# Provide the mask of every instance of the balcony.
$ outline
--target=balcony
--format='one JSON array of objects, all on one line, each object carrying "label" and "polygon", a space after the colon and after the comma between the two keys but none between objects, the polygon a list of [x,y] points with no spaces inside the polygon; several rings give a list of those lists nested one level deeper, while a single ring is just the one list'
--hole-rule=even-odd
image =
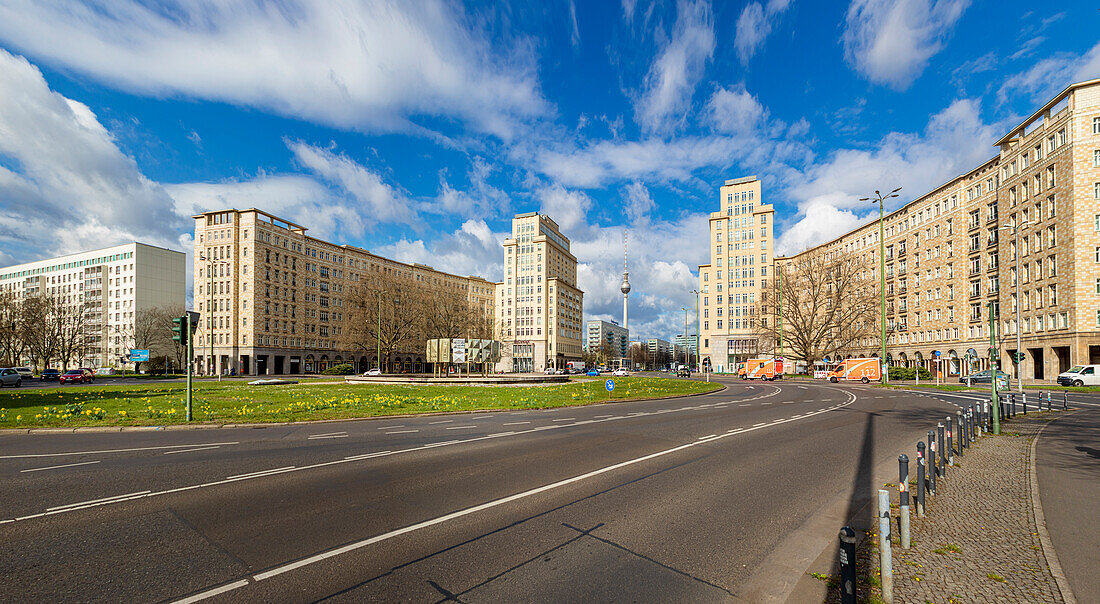
[{"label": "balcony", "polygon": [[997,246],[999,242],[999,238],[996,237],[992,237],[987,239],[987,248],[992,248]]}]

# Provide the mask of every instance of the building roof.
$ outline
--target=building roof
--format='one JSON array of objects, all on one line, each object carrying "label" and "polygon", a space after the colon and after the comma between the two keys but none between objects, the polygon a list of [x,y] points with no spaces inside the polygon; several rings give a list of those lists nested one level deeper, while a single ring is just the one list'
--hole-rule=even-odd
[{"label": "building roof", "polygon": [[999,146],[1014,139],[1019,131],[1032,123],[1048,111],[1075,89],[1100,83],[1100,79],[1092,79],[1071,84],[1028,117],[1023,120],[1019,125],[1011,130],[994,144]]}]

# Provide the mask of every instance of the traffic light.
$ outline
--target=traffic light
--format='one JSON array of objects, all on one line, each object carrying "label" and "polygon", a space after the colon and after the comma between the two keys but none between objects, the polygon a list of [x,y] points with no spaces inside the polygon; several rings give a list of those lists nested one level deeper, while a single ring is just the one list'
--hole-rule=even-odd
[{"label": "traffic light", "polygon": [[172,319],[173,326],[172,329],[174,335],[172,336],[173,341],[178,343],[182,346],[186,347],[190,334],[186,326],[187,317],[178,317]]}]

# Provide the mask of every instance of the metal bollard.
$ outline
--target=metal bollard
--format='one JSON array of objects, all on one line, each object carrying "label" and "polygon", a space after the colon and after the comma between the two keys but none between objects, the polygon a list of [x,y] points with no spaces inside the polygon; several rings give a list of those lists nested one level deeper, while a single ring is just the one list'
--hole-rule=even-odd
[{"label": "metal bollard", "polygon": [[954,463],[954,440],[952,432],[953,420],[951,416],[946,416],[945,421],[946,430],[945,451],[947,465],[950,465]]},{"label": "metal bollard", "polygon": [[1052,404],[1051,400],[1052,396],[1052,393],[1047,393],[1047,412],[1052,411]]},{"label": "metal bollard", "polygon": [[958,444],[957,446],[959,455],[961,456],[966,445],[967,439],[966,428],[965,423],[963,418],[963,414],[961,410],[957,410],[956,415],[956,422],[959,431]]},{"label": "metal bollard", "polygon": [[925,511],[926,474],[925,445],[923,441],[917,441],[917,481],[916,508],[918,517],[924,517]]},{"label": "metal bollard", "polygon": [[928,446],[928,461],[931,464],[928,471],[928,494],[934,496],[936,492],[936,480],[937,470],[935,433],[932,429],[927,432]]},{"label": "metal bollard", "polygon": [[898,459],[899,463],[899,526],[901,547],[904,549],[910,549],[910,502],[908,486],[909,476],[909,460],[906,454],[901,454]]},{"label": "metal bollard", "polygon": [[1022,392],[1021,394],[1022,400],[1022,411],[1023,415],[1027,415],[1027,399],[1026,392]]},{"label": "metal bollard", "polygon": [[947,450],[945,436],[945,428],[943,422],[939,422],[937,425],[937,448],[938,470],[941,478],[945,477],[946,473],[946,460]]},{"label": "metal bollard", "polygon": [[1016,413],[1016,404],[1017,396],[1014,392],[1011,396],[1011,404],[1010,417],[1015,417]]},{"label": "metal bollard", "polygon": [[841,604],[856,604],[856,562],[855,547],[856,539],[854,530],[848,526],[844,526],[839,533],[840,548],[839,555],[841,585],[840,583]]},{"label": "metal bollard", "polygon": [[1063,391],[1063,411],[1067,410],[1068,408],[1068,391]]},{"label": "metal bollard", "polygon": [[879,489],[878,494],[879,535],[882,600],[887,604],[892,604],[892,590],[893,586],[891,541],[891,529],[889,495],[888,491]]}]

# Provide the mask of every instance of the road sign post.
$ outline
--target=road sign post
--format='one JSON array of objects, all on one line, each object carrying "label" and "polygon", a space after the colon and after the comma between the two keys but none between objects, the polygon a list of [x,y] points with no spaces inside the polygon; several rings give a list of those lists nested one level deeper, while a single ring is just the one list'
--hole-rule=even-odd
[{"label": "road sign post", "polygon": [[184,336],[185,341],[187,369],[186,386],[186,421],[190,422],[193,418],[192,411],[192,359],[193,351],[191,333],[191,314],[189,311],[184,318],[184,326],[186,336]]},{"label": "road sign post", "polygon": [[612,393],[615,387],[614,379],[608,379],[605,383],[605,387],[608,392],[609,401],[611,399]]}]

